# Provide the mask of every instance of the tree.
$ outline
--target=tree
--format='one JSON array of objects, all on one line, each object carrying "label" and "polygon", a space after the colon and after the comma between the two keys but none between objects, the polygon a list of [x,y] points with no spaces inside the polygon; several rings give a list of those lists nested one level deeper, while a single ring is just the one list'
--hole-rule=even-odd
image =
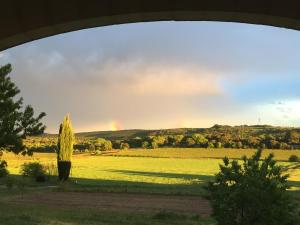
[{"label": "tree", "polygon": [[208,142],[208,144],[207,148],[210,148],[211,149],[215,147],[213,143],[212,142]]},{"label": "tree", "polygon": [[108,140],[105,142],[104,141],[103,147],[103,151],[107,151],[112,150],[112,142]]},{"label": "tree", "polygon": [[39,121],[46,115],[44,112],[40,113],[38,117],[36,118],[34,118],[34,111],[32,107],[33,106],[27,105],[29,106],[26,106],[21,119],[21,124],[23,129],[23,133],[22,137],[25,138],[27,137],[25,136],[29,136],[32,134],[38,135],[43,133],[46,127]]},{"label": "tree", "polygon": [[71,166],[71,160],[73,151],[74,139],[75,139],[71,122],[70,117],[68,114],[67,116],[65,116],[63,121],[61,125],[60,126],[58,140],[58,144],[57,161],[58,167],[59,179],[60,181],[64,181],[68,179],[69,177]]},{"label": "tree", "polygon": [[196,143],[193,138],[188,138],[187,137],[186,142],[187,147],[193,147]]},{"label": "tree", "polygon": [[299,143],[300,138],[300,134],[296,131],[294,130],[290,130],[292,131],[288,131],[286,135],[286,141],[291,144],[295,143]]},{"label": "tree", "polygon": [[149,142],[145,141],[143,142],[142,143],[142,147],[143,149],[147,149],[149,146]]},{"label": "tree", "polygon": [[120,149],[124,150],[128,150],[130,147],[130,145],[128,143],[124,142],[122,142],[120,146]]},{"label": "tree", "polygon": [[196,144],[202,147],[206,147],[208,142],[208,138],[207,140],[202,134],[193,134],[192,136],[193,140],[197,143]]},{"label": "tree", "polygon": [[151,147],[154,149],[158,148],[158,146],[157,142],[153,140],[151,143]]},{"label": "tree", "polygon": [[261,162],[260,161],[262,151],[258,150],[251,158],[243,157],[243,164],[239,166],[238,161],[234,160],[230,163],[228,158],[223,159],[224,165],[220,165],[220,171],[216,176],[214,181],[209,182],[207,188],[208,194],[207,196],[211,203],[213,210],[213,216],[217,221],[219,225],[294,225],[299,224],[299,218],[296,211],[298,209],[287,191],[288,187],[287,181],[288,175],[282,175],[283,169],[277,165],[273,155],[271,154]]},{"label": "tree", "polygon": [[24,112],[21,111],[23,104],[23,99],[21,98],[16,99],[20,91],[17,86],[13,83],[8,75],[12,70],[11,64],[7,64],[7,65],[0,67],[0,150],[4,149],[18,153],[22,152],[26,154],[25,148],[22,140],[28,136],[39,134],[42,134],[46,127],[39,121],[47,114],[41,113],[38,117],[34,118],[34,109],[30,106],[26,106]]},{"label": "tree", "polygon": [[95,150],[106,151],[110,150],[112,149],[112,145],[111,141],[107,140],[103,138],[97,138],[94,143],[95,147]]},{"label": "tree", "polygon": [[215,145],[216,148],[222,148],[222,143],[220,142],[216,142]]}]

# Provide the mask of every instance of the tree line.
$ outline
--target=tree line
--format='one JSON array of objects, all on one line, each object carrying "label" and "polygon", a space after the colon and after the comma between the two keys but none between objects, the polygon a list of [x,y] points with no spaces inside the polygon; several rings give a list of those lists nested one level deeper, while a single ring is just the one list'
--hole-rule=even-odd
[{"label": "tree line", "polygon": [[[89,152],[106,151],[114,149],[133,149],[137,148],[152,149],[169,147],[188,148],[210,148],[214,149],[223,148],[248,149],[255,149],[259,148],[266,149],[300,149],[300,130],[296,128],[287,128],[267,126],[228,126],[216,125],[210,128],[200,129],[177,129],[177,133],[169,130],[152,131],[142,136],[119,137],[112,134],[107,138],[94,136],[83,136],[77,133],[73,151],[78,152]],[[39,136],[29,137],[24,140],[24,143],[28,151],[39,152],[53,152],[57,151],[57,135],[41,135]]]}]

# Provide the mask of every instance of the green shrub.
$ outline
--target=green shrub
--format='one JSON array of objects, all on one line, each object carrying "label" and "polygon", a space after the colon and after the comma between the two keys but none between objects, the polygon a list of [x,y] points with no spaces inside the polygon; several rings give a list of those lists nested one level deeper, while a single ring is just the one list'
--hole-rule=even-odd
[{"label": "green shrub", "polygon": [[289,187],[287,183],[288,175],[282,175],[283,169],[277,165],[273,155],[271,154],[261,162],[260,161],[262,151],[258,150],[251,158],[244,157],[242,166],[234,159],[231,163],[227,157],[223,159],[224,165],[220,165],[220,171],[216,176],[214,181],[209,182],[207,187],[208,193],[207,197],[211,202],[213,210],[212,216],[215,218],[219,225],[293,225],[300,224],[298,210],[297,206],[287,191]]},{"label": "green shrub", "polygon": [[7,169],[7,162],[3,160],[0,160],[0,179],[2,177],[6,177],[9,173]]},{"label": "green shrub", "polygon": [[23,176],[36,178],[40,176],[45,176],[46,174],[46,170],[44,166],[38,162],[30,162],[28,163],[24,163],[21,167],[21,168],[20,172]]},{"label": "green shrub", "polygon": [[291,155],[289,158],[289,162],[300,162],[300,161],[299,157],[295,155]]}]

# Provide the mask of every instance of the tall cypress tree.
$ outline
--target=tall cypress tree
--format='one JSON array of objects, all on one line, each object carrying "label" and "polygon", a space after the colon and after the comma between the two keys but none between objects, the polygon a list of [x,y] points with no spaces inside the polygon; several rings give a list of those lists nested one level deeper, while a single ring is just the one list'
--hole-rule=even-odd
[{"label": "tall cypress tree", "polygon": [[60,126],[58,140],[58,144],[57,161],[58,167],[59,179],[60,181],[64,181],[68,179],[69,177],[71,166],[71,161],[73,150],[74,138],[75,140],[71,122],[70,117],[68,114],[67,116],[65,116],[63,121],[61,125]]},{"label": "tall cypress tree", "polygon": [[39,121],[47,114],[42,113],[36,118],[34,118],[34,109],[30,106],[26,106],[25,111],[22,111],[23,101],[22,97],[17,99],[17,95],[21,92],[18,88],[10,79],[9,75],[12,70],[11,64],[7,64],[7,65],[0,67],[0,151],[4,149],[12,151],[16,153],[22,152],[25,153],[23,144],[22,139],[26,138],[26,136],[34,135],[43,133],[46,127]]}]

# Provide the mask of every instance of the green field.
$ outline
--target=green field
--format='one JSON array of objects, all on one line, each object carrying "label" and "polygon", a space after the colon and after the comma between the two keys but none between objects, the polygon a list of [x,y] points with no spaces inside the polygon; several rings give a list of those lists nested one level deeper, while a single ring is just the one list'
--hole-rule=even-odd
[{"label": "green field", "polygon": [[[105,155],[120,156],[148,157],[165,158],[188,158],[197,159],[210,158],[221,159],[226,156],[231,159],[241,159],[245,155],[248,157],[252,156],[256,150],[254,149],[230,149],[226,148],[218,149],[196,148],[161,148],[157,149],[140,149],[128,150],[116,151]],[[287,161],[291,155],[297,155],[300,159],[300,150],[271,150],[267,149],[263,151],[262,156],[263,158],[267,156],[271,153],[274,154],[276,160],[281,161]]]},{"label": "green field", "polygon": [[[158,149],[156,150],[132,150],[112,152],[107,155],[99,156],[93,156],[89,154],[78,154],[73,156],[73,165],[71,175],[73,179],[76,183],[75,187],[96,188],[100,190],[135,192],[160,193],[167,194],[183,194],[198,195],[202,193],[202,187],[205,182],[212,178],[212,176],[218,172],[219,165],[225,155],[231,158],[240,158],[245,154],[249,156],[253,154],[254,150],[234,150],[222,149],[218,150],[200,149]],[[56,155],[53,153],[35,153],[33,157],[16,156],[12,154],[7,154],[2,157],[8,161],[8,169],[13,174],[19,174],[20,167],[24,162],[35,161],[39,161],[45,165],[56,164]],[[272,151],[278,160],[286,161],[291,154],[300,155],[300,151],[274,150],[275,151],[265,150],[264,157]],[[290,171],[290,180],[295,188],[299,188],[300,176],[300,169]],[[291,163],[285,162],[279,162],[283,165],[288,165]]]},{"label": "green field", "polygon": [[[61,187],[54,177],[44,184],[39,184],[29,179],[24,179],[20,174],[20,167],[23,163],[37,161],[45,165],[56,165],[56,157],[55,153],[35,153],[32,157],[17,156],[13,154],[4,154],[2,158],[8,161],[8,168],[15,183],[16,187],[11,190],[6,190],[4,180],[0,181],[0,201],[5,203],[0,205],[0,221],[4,221],[2,225],[11,225],[15,224],[26,225],[51,224],[55,225],[68,224],[80,224],[85,220],[85,224],[126,225],[155,225],[170,224],[211,225],[215,224],[211,218],[202,218],[193,214],[184,215],[165,212],[160,213],[150,212],[115,212],[84,208],[78,211],[67,208],[61,209],[47,206],[40,207],[33,204],[8,204],[4,201],[10,196],[25,196],[39,191],[43,193],[53,189],[47,186],[58,187],[53,191],[62,191],[66,193],[92,192],[101,193],[105,192],[120,193],[142,193],[174,196],[201,196],[203,192],[203,185],[218,172],[219,164],[223,161],[220,159],[226,155],[231,158],[240,158],[245,154],[249,156],[253,154],[254,150],[235,150],[221,149],[217,150],[201,149],[159,149],[155,150],[136,150],[114,151],[97,156],[89,154],[77,154],[73,156],[71,177],[71,181]],[[291,154],[299,155],[300,151],[273,150],[275,155],[282,165],[291,165],[286,161]],[[294,190],[300,190],[300,169],[291,171],[290,182]],[[17,189],[19,181],[26,182],[26,188],[21,190]],[[300,192],[296,191],[294,195],[298,198]],[[272,151],[264,151],[265,156]]]}]

